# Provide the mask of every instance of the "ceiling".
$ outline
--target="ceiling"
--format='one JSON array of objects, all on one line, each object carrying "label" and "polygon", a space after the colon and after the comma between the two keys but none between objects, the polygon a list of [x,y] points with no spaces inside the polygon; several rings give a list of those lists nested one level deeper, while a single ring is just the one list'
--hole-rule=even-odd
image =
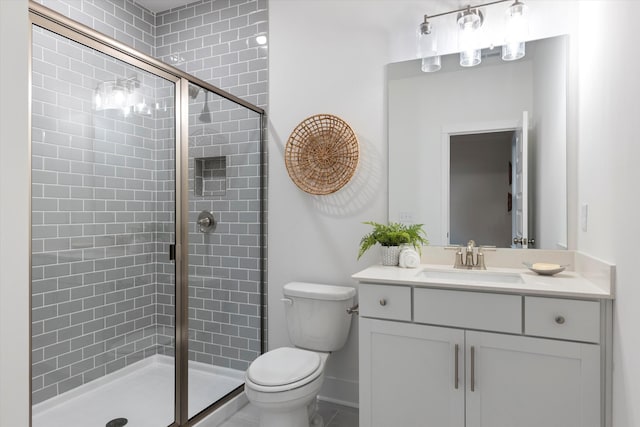
[{"label": "ceiling", "polygon": [[194,2],[194,0],[133,0],[138,4],[144,7],[150,11],[154,13],[158,13]]}]

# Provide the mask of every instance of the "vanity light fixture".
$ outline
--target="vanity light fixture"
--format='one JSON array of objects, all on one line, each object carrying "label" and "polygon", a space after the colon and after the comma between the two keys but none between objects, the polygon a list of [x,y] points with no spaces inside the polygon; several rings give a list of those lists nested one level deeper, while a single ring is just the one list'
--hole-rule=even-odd
[{"label": "vanity light fixture", "polygon": [[431,72],[440,70],[440,56],[437,51],[436,38],[429,20],[437,17],[456,13],[456,20],[459,31],[460,65],[464,67],[474,66],[481,63],[481,47],[479,33],[484,21],[484,15],[479,8],[509,1],[515,1],[506,11],[506,26],[505,43],[502,47],[502,59],[508,61],[522,58],[525,54],[525,41],[528,34],[527,6],[519,0],[498,0],[473,6],[469,5],[463,8],[433,15],[424,15],[424,21],[419,25],[418,40],[419,51],[418,55],[422,60],[422,71]]}]

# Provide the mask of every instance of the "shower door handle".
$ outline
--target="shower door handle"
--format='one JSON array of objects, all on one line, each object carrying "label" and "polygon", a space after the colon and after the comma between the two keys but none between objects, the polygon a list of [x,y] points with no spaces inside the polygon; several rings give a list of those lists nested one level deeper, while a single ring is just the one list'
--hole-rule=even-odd
[{"label": "shower door handle", "polygon": [[176,254],[175,245],[176,244],[170,244],[169,247],[169,260],[171,261],[175,261]]}]

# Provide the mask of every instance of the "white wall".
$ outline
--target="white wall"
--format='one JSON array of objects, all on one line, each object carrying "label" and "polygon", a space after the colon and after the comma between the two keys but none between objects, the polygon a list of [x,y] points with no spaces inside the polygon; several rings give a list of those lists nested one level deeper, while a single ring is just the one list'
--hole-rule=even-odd
[{"label": "white wall", "polygon": [[[272,0],[269,5],[270,49],[269,92],[269,227],[268,254],[269,347],[274,348],[289,344],[281,301],[283,285],[290,281],[308,281],[342,285],[355,285],[349,276],[379,259],[375,250],[356,262],[359,240],[370,228],[360,223],[369,220],[385,222],[387,204],[385,118],[385,64],[390,61],[386,34],[374,23],[383,18],[378,7],[371,11],[360,2],[344,1],[300,1]],[[290,180],[285,167],[283,153],[289,134],[299,122],[318,112],[335,114],[349,123],[358,136],[361,150],[361,162],[352,181],[336,194],[327,196],[313,196],[299,190]],[[323,394],[335,399],[355,404],[357,400],[358,357],[357,344],[357,320],[354,320],[348,345],[330,358]]]},{"label": "white wall", "polygon": [[29,414],[30,356],[29,352],[30,330],[29,322],[30,304],[29,271],[29,234],[30,220],[28,179],[29,175],[28,102],[29,25],[27,0],[2,1],[0,3],[0,56],[2,63],[0,70],[0,156],[0,426],[12,426],[21,427],[29,425]]},{"label": "white wall", "polygon": [[589,204],[588,231],[578,231],[578,248],[582,251],[615,263],[617,275],[616,285],[617,297],[614,303],[614,332],[613,427],[632,427],[640,425],[640,334],[637,329],[640,324],[640,290],[638,275],[638,239],[640,235],[640,193],[637,186],[640,181],[640,139],[637,126],[640,109],[638,98],[640,91],[640,59],[637,55],[637,30],[633,21],[640,12],[640,1],[590,1],[581,3],[580,11],[579,94],[579,204]]}]

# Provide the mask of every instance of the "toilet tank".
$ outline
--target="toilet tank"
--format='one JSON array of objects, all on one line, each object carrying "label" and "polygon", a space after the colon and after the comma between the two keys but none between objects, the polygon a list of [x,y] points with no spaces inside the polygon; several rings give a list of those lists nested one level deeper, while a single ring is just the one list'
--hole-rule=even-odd
[{"label": "toilet tank", "polygon": [[285,284],[283,291],[285,298],[285,312],[289,336],[293,344],[298,347],[310,350],[326,352],[336,351],[343,347],[347,339],[351,323],[352,315],[347,313],[347,309],[353,306],[354,299],[356,292],[354,288],[321,284],[297,282]]}]

